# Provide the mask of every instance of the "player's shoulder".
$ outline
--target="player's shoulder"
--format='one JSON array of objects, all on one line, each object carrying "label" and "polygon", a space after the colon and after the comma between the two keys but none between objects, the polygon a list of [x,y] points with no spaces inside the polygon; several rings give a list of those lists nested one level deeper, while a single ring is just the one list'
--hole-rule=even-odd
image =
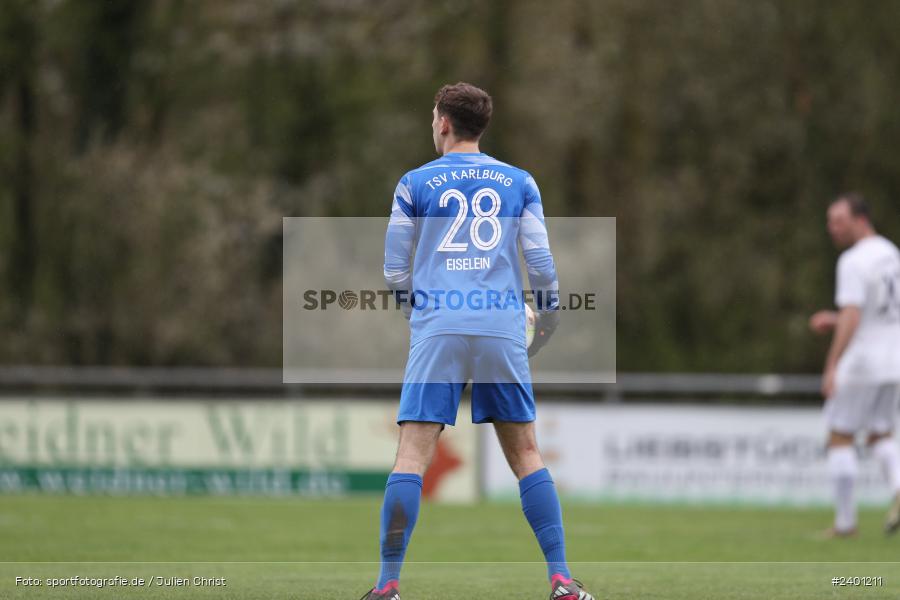
[{"label": "player's shoulder", "polygon": [[499,167],[510,170],[516,173],[521,174],[527,173],[522,169],[509,163],[500,160],[490,155],[482,153],[483,154],[465,155],[461,155],[462,160],[468,163],[479,165],[495,167]]},{"label": "player's shoulder", "polygon": [[843,252],[852,257],[858,256],[862,257],[897,252],[897,247],[893,242],[882,235],[874,235],[856,242],[852,247]]},{"label": "player's shoulder", "polygon": [[480,157],[472,157],[472,161],[478,164],[482,164],[486,166],[499,167],[509,171],[512,174],[516,176],[524,183],[530,180],[533,182],[533,177],[528,171],[522,168],[500,160],[492,156],[487,155],[483,155]]},{"label": "player's shoulder", "polygon": [[400,177],[399,183],[402,185],[413,185],[418,181],[426,177],[430,177],[429,170],[441,166],[434,164],[438,161],[432,161],[407,171]]},{"label": "player's shoulder", "polygon": [[847,268],[858,264],[863,258],[864,249],[858,243],[842,251],[838,258],[837,265],[839,269]]},{"label": "player's shoulder", "polygon": [[419,175],[423,175],[430,176],[429,171],[440,168],[447,165],[442,163],[441,158],[438,158],[411,169],[405,173],[404,178],[407,178]]},{"label": "player's shoulder", "polygon": [[882,236],[878,235],[861,240],[842,252],[838,260],[838,267],[850,268],[857,267],[863,267],[870,263],[880,261],[883,257],[891,255],[896,256],[900,256],[900,251],[894,243]]},{"label": "player's shoulder", "polygon": [[518,188],[522,190],[531,189],[535,195],[539,196],[539,191],[535,179],[529,171],[516,165],[501,161],[489,155],[483,155],[479,157],[472,157],[472,161],[489,168],[498,168],[502,169],[511,177]]},{"label": "player's shoulder", "polygon": [[875,239],[877,240],[881,248],[887,253],[896,255],[900,255],[900,248],[891,240],[881,235],[877,235]]},{"label": "player's shoulder", "polygon": [[432,176],[433,169],[441,167],[437,159],[407,171],[401,176],[397,184],[397,194],[406,198],[411,205],[412,199],[416,194],[422,183],[426,179]]}]

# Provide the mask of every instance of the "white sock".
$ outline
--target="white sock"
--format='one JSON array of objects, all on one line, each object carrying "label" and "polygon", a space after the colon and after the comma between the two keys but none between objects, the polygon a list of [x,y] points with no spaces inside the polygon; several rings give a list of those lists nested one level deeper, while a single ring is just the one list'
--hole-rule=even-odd
[{"label": "white sock", "polygon": [[842,532],[848,531],[856,528],[857,522],[856,506],[854,495],[854,485],[858,470],[855,446],[841,446],[828,449],[827,455],[828,467],[833,486],[835,502],[835,529]]},{"label": "white sock", "polygon": [[893,494],[900,493],[900,447],[892,436],[881,439],[873,445],[873,453],[880,464],[887,481]]}]

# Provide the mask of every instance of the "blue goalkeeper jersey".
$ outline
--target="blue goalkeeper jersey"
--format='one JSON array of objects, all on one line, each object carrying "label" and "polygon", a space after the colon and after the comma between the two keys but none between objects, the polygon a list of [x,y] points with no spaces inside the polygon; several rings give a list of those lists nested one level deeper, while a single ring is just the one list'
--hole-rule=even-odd
[{"label": "blue goalkeeper jersey", "polygon": [[[481,153],[450,153],[404,175],[396,187],[385,243],[384,277],[389,287],[410,307],[411,344],[433,335],[458,334],[504,337],[525,344],[525,318],[523,300],[531,300],[539,310],[555,309],[558,295],[557,277],[545,226],[539,190],[533,178],[526,172]],[[519,255],[521,245],[530,281],[530,295],[524,295]]]}]

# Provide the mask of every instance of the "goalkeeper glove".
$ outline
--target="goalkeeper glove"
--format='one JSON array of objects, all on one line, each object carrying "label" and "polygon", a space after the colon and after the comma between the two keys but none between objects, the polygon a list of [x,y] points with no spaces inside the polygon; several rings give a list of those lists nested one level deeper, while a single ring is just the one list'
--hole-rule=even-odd
[{"label": "goalkeeper glove", "polygon": [[531,344],[528,349],[528,357],[534,356],[547,342],[558,326],[560,318],[559,309],[555,309],[549,311],[536,313],[535,322],[535,333]]}]

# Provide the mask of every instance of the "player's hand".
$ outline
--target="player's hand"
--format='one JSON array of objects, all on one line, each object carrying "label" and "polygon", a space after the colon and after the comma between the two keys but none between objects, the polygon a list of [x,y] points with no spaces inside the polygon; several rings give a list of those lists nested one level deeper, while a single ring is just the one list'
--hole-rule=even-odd
[{"label": "player's hand", "polygon": [[830,310],[820,310],[811,316],[809,320],[809,327],[814,333],[822,335],[826,334],[833,330],[837,322],[838,313]]},{"label": "player's hand", "polygon": [[547,342],[558,326],[560,318],[559,309],[537,313],[535,317],[535,330],[534,337],[531,344],[528,349],[528,357],[534,356]]},{"label": "player's hand", "polygon": [[821,393],[826,400],[831,397],[834,392],[835,382],[835,371],[832,367],[825,370],[823,375],[821,387]]}]

